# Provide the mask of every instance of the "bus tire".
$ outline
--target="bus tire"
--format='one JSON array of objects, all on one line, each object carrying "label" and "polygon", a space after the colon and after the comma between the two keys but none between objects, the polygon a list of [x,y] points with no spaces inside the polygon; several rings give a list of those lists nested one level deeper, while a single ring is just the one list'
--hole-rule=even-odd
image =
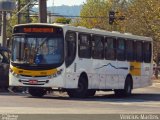
[{"label": "bus tire", "polygon": [[74,98],[85,98],[86,96],[86,94],[88,90],[88,82],[86,81],[88,81],[87,77],[82,75],[83,76],[80,76],[78,84],[78,88],[76,89],[68,89],[67,91],[67,95],[68,93],[69,97]]},{"label": "bus tire", "polygon": [[96,90],[91,89],[87,91],[86,96],[87,97],[93,97],[95,95],[96,91]]},{"label": "bus tire", "polygon": [[116,96],[125,97],[127,97],[131,95],[132,94],[132,90],[133,86],[132,88],[133,85],[132,78],[128,76],[127,77],[125,83],[124,89],[122,89],[114,90]]},{"label": "bus tire", "polygon": [[32,95],[34,97],[42,97],[46,94],[46,90],[44,88],[40,88],[30,87],[28,91],[30,95]]}]

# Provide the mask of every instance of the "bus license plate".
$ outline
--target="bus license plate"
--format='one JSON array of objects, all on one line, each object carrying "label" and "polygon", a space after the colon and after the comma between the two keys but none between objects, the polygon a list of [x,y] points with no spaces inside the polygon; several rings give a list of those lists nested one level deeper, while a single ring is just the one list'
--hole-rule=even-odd
[{"label": "bus license plate", "polygon": [[36,80],[29,80],[29,84],[38,84],[38,81]]}]

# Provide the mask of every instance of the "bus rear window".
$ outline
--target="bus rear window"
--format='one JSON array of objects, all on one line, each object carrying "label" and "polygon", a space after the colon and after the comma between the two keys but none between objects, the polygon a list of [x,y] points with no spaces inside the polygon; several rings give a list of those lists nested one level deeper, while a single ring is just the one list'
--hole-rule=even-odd
[{"label": "bus rear window", "polygon": [[143,54],[144,62],[149,63],[151,62],[151,52],[152,54],[151,50],[152,52],[151,47],[151,43],[149,42],[145,42],[143,45]]}]

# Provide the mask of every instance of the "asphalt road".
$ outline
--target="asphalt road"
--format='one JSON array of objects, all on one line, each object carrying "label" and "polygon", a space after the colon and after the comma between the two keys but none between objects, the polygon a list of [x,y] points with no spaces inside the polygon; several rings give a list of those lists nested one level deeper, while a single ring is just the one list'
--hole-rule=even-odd
[{"label": "asphalt road", "polygon": [[0,114],[8,113],[15,114],[113,114],[118,114],[116,113],[123,114],[127,114],[134,113],[143,114],[147,113],[160,114],[160,83],[154,83],[152,86],[144,88],[136,89],[133,91],[133,95],[131,97],[123,98],[119,98],[115,96],[114,96],[113,92],[97,92],[95,96],[91,98],[81,99],[72,99],[68,97],[65,93],[59,94],[60,93],[56,93],[53,95],[47,95],[42,98],[34,98],[29,95],[25,94],[2,93],[0,93]]}]

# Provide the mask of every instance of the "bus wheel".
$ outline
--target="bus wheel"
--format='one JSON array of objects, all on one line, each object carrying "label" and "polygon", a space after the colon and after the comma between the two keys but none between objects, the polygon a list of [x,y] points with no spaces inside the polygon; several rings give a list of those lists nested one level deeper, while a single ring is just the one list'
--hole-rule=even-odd
[{"label": "bus wheel", "polygon": [[89,89],[91,90],[87,90],[86,96],[89,97],[93,97],[95,95],[96,91],[97,90]]},{"label": "bus wheel", "polygon": [[30,94],[34,97],[42,97],[46,94],[46,90],[43,88],[36,88],[32,87],[34,88],[30,87],[28,91],[29,93]]},{"label": "bus wheel", "polygon": [[69,96],[69,97],[76,98],[85,98],[86,96],[86,94],[88,90],[87,78],[85,76],[81,76],[78,83],[78,88],[76,89],[68,89],[67,92]]},{"label": "bus wheel", "polygon": [[125,97],[130,96],[132,93],[132,81],[131,77],[127,77],[126,82],[125,80],[125,85],[124,89],[122,89],[114,90],[116,96],[120,96]]}]

